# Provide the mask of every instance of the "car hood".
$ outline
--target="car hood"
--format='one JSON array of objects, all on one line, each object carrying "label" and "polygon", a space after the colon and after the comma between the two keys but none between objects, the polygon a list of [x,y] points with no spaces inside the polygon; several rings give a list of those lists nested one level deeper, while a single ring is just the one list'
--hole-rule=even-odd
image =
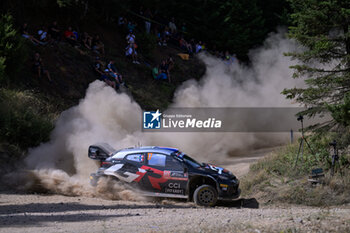
[{"label": "car hood", "polygon": [[225,176],[229,176],[230,177],[234,175],[228,170],[219,166],[212,164],[203,163],[201,167],[199,168],[198,169],[206,173],[212,174],[216,174]]}]

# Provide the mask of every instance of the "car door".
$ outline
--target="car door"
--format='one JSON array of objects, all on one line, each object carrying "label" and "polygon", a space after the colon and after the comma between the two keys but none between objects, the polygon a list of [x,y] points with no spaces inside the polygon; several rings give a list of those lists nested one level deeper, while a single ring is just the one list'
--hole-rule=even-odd
[{"label": "car door", "polygon": [[188,181],[188,175],[187,170],[185,173],[185,168],[183,164],[172,156],[170,155],[171,156],[167,156],[166,162],[166,166],[164,172],[164,177],[169,180],[166,183],[166,188],[165,186],[164,191],[165,193],[174,194],[178,194],[185,195]]},{"label": "car door", "polygon": [[164,183],[166,183],[168,179],[167,180],[164,176],[164,172],[166,164],[166,161],[167,155],[161,153],[157,153],[149,152],[150,153],[146,153],[146,165],[142,166],[141,168],[141,172],[145,172],[144,173],[143,177],[141,182],[140,180],[140,185],[142,185],[144,190],[155,192],[160,192],[158,193],[164,192]]}]

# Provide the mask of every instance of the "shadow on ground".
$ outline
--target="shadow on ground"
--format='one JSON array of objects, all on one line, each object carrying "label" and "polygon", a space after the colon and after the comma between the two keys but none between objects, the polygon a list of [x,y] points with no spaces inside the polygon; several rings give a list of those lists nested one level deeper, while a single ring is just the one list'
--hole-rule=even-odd
[{"label": "shadow on ground", "polygon": [[117,218],[134,216],[138,216],[138,214],[111,214],[107,215],[93,214],[64,214],[66,213],[59,214],[55,214],[55,215],[48,213],[37,215],[23,213],[19,215],[10,215],[0,216],[0,227],[17,226],[22,226],[24,227],[30,225],[41,225],[46,222],[75,222],[90,221],[103,220],[109,218]]},{"label": "shadow on ground", "polygon": [[[121,218],[141,215],[137,213],[133,214],[129,213],[125,214],[101,214],[85,213],[85,211],[109,211],[109,213],[123,209],[128,209],[132,210],[157,208],[168,209],[176,209],[197,208],[191,204],[191,206],[181,205],[181,201],[176,204],[132,204],[97,205],[89,205],[73,202],[61,203],[33,203],[21,205],[0,205],[0,227],[13,226],[41,225],[46,223],[44,222],[65,222],[90,221],[103,220],[109,218]],[[245,208],[259,208],[259,204],[255,198],[249,199],[240,199],[233,201],[219,201],[217,205],[222,207]],[[81,213],[68,213],[66,212],[81,211]]]},{"label": "shadow on ground", "polygon": [[259,207],[259,202],[254,198],[244,199],[246,198],[241,198],[236,200],[230,201],[218,201],[217,206],[228,207],[243,208],[247,208],[258,209]]},{"label": "shadow on ground", "polygon": [[[84,213],[88,211],[95,211],[107,213],[112,213],[117,212],[122,209],[142,209],[161,208],[165,209],[169,208],[176,209],[193,208],[189,206],[185,206],[169,204],[164,205],[162,204],[151,204],[135,205],[131,204],[103,205],[87,205],[74,202],[70,202],[66,203],[35,203],[20,205],[0,205],[0,227],[15,226],[41,225],[47,222],[78,222],[102,220],[109,218],[119,218],[135,216],[139,216],[141,214],[104,214]],[[78,211],[81,213],[67,213],[73,211]],[[105,210],[109,212],[104,212]]]},{"label": "shadow on ground", "polygon": [[0,205],[0,215],[8,214],[31,213],[50,213],[72,211],[79,211],[102,210],[108,210],[129,209],[150,209],[155,208],[172,209],[176,209],[193,208],[193,206],[187,206],[168,204],[157,204],[135,205],[131,204],[127,205],[128,204],[106,205],[89,205],[81,204],[74,202],[70,202],[66,203],[50,203],[46,204],[40,203],[35,203],[20,205]]}]

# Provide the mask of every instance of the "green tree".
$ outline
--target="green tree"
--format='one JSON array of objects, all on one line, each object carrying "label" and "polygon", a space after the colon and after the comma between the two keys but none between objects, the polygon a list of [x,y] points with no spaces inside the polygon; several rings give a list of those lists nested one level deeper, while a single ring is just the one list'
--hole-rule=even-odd
[{"label": "green tree", "polygon": [[160,12],[169,18],[174,16],[178,23],[182,21],[186,22],[188,30],[186,36],[188,39],[192,37],[206,43],[210,46],[215,45],[217,49],[221,50],[226,49],[237,54],[241,58],[247,59],[247,52],[253,47],[263,42],[268,32],[265,26],[262,9],[258,7],[258,0],[230,0],[226,1],[210,0],[203,1],[201,0],[185,1],[187,0],[169,1],[153,0],[151,5],[158,7]]},{"label": "green tree", "polygon": [[305,47],[301,52],[293,52],[286,54],[298,60],[298,64],[292,67],[294,70],[293,78],[305,78],[305,88],[299,88],[285,89],[283,92],[287,98],[295,99],[299,102],[305,104],[309,109],[301,114],[309,116],[330,112],[334,120],[315,128],[320,129],[330,129],[336,126],[344,128],[349,124],[350,104],[348,94],[350,90],[350,3],[348,0],[289,0],[293,11],[292,16],[293,26],[290,27],[289,36],[295,39]]},{"label": "green tree", "polygon": [[19,36],[13,26],[13,17],[9,14],[3,14],[0,19],[0,83],[8,82],[7,78],[8,78],[10,72],[14,73],[16,69],[14,68],[15,64],[17,68],[21,67],[20,65],[16,65],[15,62],[16,55],[21,47]]}]

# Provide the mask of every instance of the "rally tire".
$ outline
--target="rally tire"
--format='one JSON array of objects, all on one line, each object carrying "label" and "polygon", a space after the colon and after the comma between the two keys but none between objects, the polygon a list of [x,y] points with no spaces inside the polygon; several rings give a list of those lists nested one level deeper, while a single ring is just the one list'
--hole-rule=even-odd
[{"label": "rally tire", "polygon": [[194,201],[197,205],[210,207],[215,205],[217,201],[217,196],[218,196],[217,192],[212,186],[208,185],[201,185],[195,190],[194,195],[193,197]]}]

